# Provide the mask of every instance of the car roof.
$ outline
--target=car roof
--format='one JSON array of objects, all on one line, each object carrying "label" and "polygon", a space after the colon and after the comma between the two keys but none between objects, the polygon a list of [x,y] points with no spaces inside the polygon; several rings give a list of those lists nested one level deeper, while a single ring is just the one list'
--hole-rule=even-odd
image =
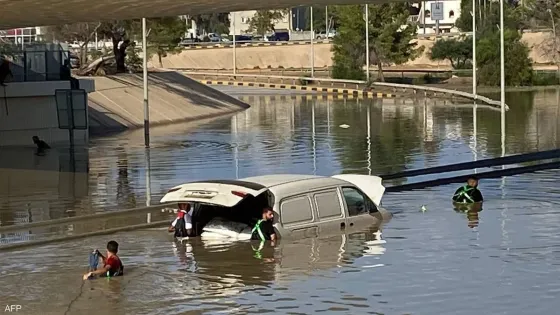
[{"label": "car roof", "polygon": [[336,184],[346,183],[345,181],[329,177],[313,175],[297,174],[275,174],[271,175],[267,175],[251,177],[240,179],[242,181],[255,183],[270,188],[276,186],[284,185],[289,184],[295,184],[297,181],[297,184],[310,185],[314,185],[328,183],[332,183],[336,182]]}]

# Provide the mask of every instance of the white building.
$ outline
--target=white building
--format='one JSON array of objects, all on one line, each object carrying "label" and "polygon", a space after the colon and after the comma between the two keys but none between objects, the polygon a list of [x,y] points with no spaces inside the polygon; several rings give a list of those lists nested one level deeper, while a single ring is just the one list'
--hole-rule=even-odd
[{"label": "white building", "polygon": [[44,36],[45,30],[41,27],[27,27],[25,28],[3,30],[0,31],[0,37],[1,39],[13,42],[15,44],[22,44],[22,40],[25,44],[42,41]]},{"label": "white building", "polygon": [[[248,33],[247,31],[249,28],[249,21],[254,15],[258,11],[252,10],[248,11],[231,12],[229,17],[230,21],[230,35],[239,35]],[[291,30],[290,19],[290,13],[284,15],[282,19],[278,21],[274,24],[274,29],[286,29]]]},{"label": "white building", "polygon": [[413,7],[418,8],[418,15],[410,15],[410,20],[418,23],[418,34],[432,34],[436,33],[436,21],[431,18],[433,18],[432,9],[432,4],[438,4],[443,12],[443,19],[439,21],[439,25],[440,33],[458,32],[459,30],[454,26],[461,13],[461,0],[453,0],[451,1],[425,1],[418,3],[412,4]]}]

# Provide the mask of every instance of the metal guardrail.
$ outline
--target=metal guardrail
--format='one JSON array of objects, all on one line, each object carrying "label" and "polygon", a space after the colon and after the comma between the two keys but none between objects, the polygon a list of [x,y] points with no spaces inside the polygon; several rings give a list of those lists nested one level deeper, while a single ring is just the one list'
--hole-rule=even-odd
[{"label": "metal guardrail", "polygon": [[[188,75],[197,75],[205,77],[233,77],[235,81],[238,77],[243,79],[247,77],[251,78],[287,80],[292,80],[295,85],[295,81],[314,82],[328,82],[332,84],[336,83],[345,84],[355,84],[357,89],[359,89],[361,85],[365,85],[369,82],[358,80],[349,80],[325,78],[307,77],[275,76],[244,74],[222,73],[213,73],[186,71],[179,71],[182,73]],[[373,82],[371,85],[389,88],[405,90],[409,89],[415,92],[422,91],[426,94],[429,92],[436,94],[448,94],[474,100],[478,100],[490,105],[498,107],[501,107],[501,102],[487,97],[462,91],[439,88],[419,85],[415,85],[381,82]],[[509,108],[506,104],[504,109],[509,110]]]},{"label": "metal guardrail", "polygon": [[353,84],[357,86],[358,89],[360,85],[366,85],[368,81],[356,80],[351,80],[335,79],[327,78],[305,77],[284,76],[270,75],[237,74],[229,73],[213,73],[190,71],[180,71],[181,73],[189,75],[197,75],[205,77],[226,77],[245,78],[268,79],[287,80],[291,80],[295,85],[295,81],[316,82],[321,82],[338,83],[346,85],[347,84]]},{"label": "metal guardrail", "polygon": [[[373,85],[393,88],[396,89],[411,89],[415,91],[415,92],[420,91],[428,92],[444,94],[451,94],[453,95],[481,101],[489,105],[500,107],[502,102],[495,100],[491,99],[487,97],[466,92],[462,91],[431,87],[426,86],[403,84],[392,83],[378,82],[374,82]],[[510,110],[506,103],[504,104],[506,110]]]}]

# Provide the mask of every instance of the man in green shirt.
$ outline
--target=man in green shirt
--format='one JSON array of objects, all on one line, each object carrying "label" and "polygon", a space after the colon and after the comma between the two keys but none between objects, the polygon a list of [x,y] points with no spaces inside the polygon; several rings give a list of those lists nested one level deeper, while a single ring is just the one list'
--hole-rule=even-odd
[{"label": "man in green shirt", "polygon": [[467,180],[467,184],[457,189],[455,193],[452,198],[453,202],[458,203],[464,203],[468,204],[481,202],[483,201],[483,197],[478,187],[478,178],[475,176],[469,176]]}]

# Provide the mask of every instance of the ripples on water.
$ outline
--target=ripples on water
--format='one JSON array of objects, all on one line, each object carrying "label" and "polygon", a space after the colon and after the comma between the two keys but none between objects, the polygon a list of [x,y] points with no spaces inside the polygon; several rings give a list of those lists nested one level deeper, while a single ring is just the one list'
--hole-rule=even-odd
[{"label": "ripples on water", "polygon": [[[560,193],[557,183],[560,171],[552,170],[500,179],[483,180],[481,185],[486,201],[480,213],[455,212],[449,201],[455,185],[385,195],[383,204],[396,215],[382,232],[387,244],[375,245],[371,231],[302,240],[294,243],[280,243],[276,249],[265,248],[259,260],[248,243],[212,244],[197,241],[177,247],[163,230],[147,230],[110,236],[119,241],[127,275],[119,279],[82,282],[79,275],[84,271],[89,250],[104,247],[106,236],[4,253],[0,254],[0,304],[23,304],[23,314],[112,314],[257,313],[307,314],[316,313],[359,314],[552,314],[557,313],[560,269],[559,213]],[[146,187],[150,186],[152,202],[156,202],[168,188],[189,180],[239,177],[284,172],[328,175],[344,172],[379,174],[472,160],[474,143],[472,109],[445,106],[393,104],[393,100],[360,104],[353,101],[282,101],[254,98],[253,108],[232,118],[215,121],[191,131],[176,127],[153,130],[153,143],[148,160],[140,137],[133,143],[134,134],[107,139],[94,139],[89,152],[78,154],[75,166],[82,173],[57,173],[60,166],[67,165],[63,151],[42,160],[22,149],[10,156],[26,156],[14,167],[1,169],[3,186],[0,198],[0,225],[62,217],[144,205]],[[518,95],[510,95],[506,143],[506,154],[558,148],[558,110],[555,93],[535,95],[536,103],[527,102]],[[501,156],[499,113],[479,108],[476,140],[477,158]],[[351,125],[348,129],[338,128],[342,124]],[[429,210],[420,212],[421,204]]]}]

